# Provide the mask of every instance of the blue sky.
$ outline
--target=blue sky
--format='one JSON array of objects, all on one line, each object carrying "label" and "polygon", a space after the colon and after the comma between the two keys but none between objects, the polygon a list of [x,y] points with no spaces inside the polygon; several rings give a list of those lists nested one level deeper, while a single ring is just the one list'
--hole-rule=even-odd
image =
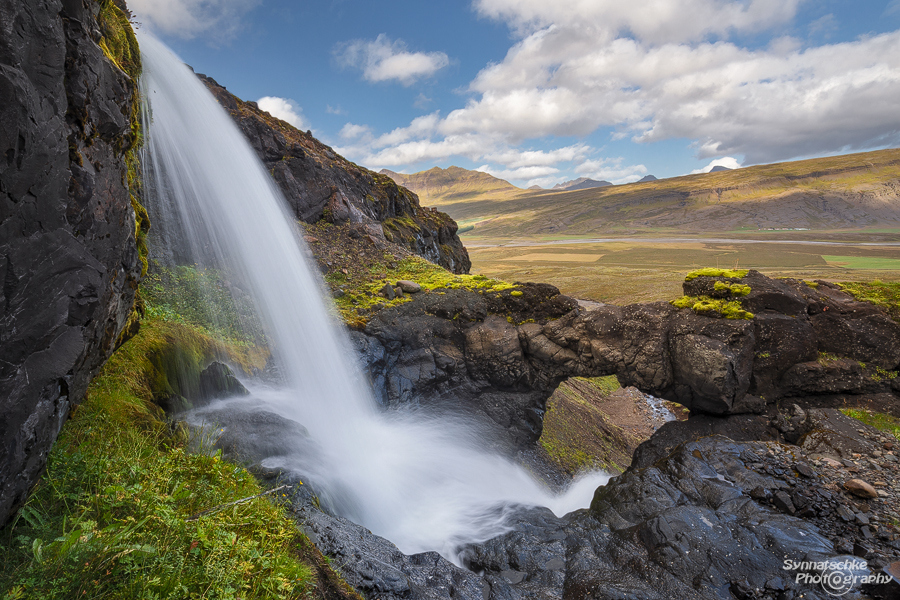
[{"label": "blue sky", "polygon": [[486,171],[524,187],[535,184],[545,187],[582,176],[622,183],[647,175],[670,177],[722,165],[732,167],[900,146],[900,0],[483,0],[436,2],[414,0],[128,0],[142,25],[153,31],[197,71],[209,75],[242,99],[259,101],[262,107],[312,133],[352,160],[370,168],[410,172],[453,165]]}]

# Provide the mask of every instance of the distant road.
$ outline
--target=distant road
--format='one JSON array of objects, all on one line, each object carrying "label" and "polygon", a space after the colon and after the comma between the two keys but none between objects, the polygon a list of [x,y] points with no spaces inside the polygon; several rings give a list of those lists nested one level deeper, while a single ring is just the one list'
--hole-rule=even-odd
[{"label": "distant road", "polygon": [[900,242],[841,242],[819,241],[787,240],[734,239],[728,238],[672,238],[619,237],[615,238],[601,238],[543,241],[513,241],[501,243],[481,242],[468,243],[463,237],[463,244],[468,248],[517,247],[582,244],[608,243],[615,242],[632,242],[666,244],[703,243],[750,244],[787,244],[817,246],[831,246],[854,247],[866,246],[881,247],[900,247]]}]

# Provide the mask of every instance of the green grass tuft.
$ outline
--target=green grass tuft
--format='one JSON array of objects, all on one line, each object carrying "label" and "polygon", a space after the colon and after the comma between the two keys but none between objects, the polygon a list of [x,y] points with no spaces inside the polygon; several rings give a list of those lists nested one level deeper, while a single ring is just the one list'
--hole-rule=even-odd
[{"label": "green grass tuft", "polygon": [[311,568],[298,559],[298,548],[308,543],[280,507],[263,497],[192,521],[186,519],[202,510],[260,493],[260,487],[250,473],[213,455],[186,452],[186,436],[165,422],[161,410],[151,402],[158,373],[152,358],[164,342],[191,348],[203,343],[202,333],[185,325],[151,320],[144,323],[139,334],[121,347],[90,385],[86,401],[74,411],[49,456],[47,470],[15,521],[0,533],[0,586],[9,598],[75,599],[80,598],[215,598],[232,599],[305,597],[315,585]]}]

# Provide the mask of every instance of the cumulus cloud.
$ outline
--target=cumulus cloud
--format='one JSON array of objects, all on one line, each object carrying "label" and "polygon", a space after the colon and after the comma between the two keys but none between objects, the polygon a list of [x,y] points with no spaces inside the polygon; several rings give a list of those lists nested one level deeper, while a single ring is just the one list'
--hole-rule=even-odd
[{"label": "cumulus cloud", "polygon": [[528,180],[530,186],[530,181],[540,179],[542,180],[548,176],[559,173],[559,169],[548,166],[526,166],[513,169],[497,169],[488,165],[484,165],[475,169],[475,170],[487,173],[498,178],[510,181]]},{"label": "cumulus cloud", "polygon": [[649,172],[643,164],[631,165],[623,164],[625,160],[618,156],[617,158],[602,158],[584,161],[575,167],[575,173],[596,180],[606,180],[616,184],[630,183],[638,180]]},{"label": "cumulus cloud", "polygon": [[198,36],[210,35],[218,39],[227,39],[234,35],[241,26],[244,15],[260,4],[260,0],[129,0],[128,6],[142,22],[165,33],[185,39],[191,39]]},{"label": "cumulus cloud", "polygon": [[[473,130],[496,133],[513,142],[546,136],[586,136],[602,127],[614,128],[618,137],[631,137],[642,143],[682,137],[696,141],[697,154],[702,158],[733,154],[743,155],[749,162],[762,162],[844,150],[869,148],[900,143],[900,118],[893,101],[900,93],[900,31],[842,43],[805,48],[795,39],[778,37],[765,49],[748,49],[726,40],[680,41],[653,33],[620,37],[611,24],[591,18],[593,2],[585,2],[585,17],[579,21],[570,12],[578,3],[551,3],[508,0],[482,0],[480,10],[511,19],[511,24],[556,21],[526,35],[512,47],[503,61],[484,68],[469,86],[475,96],[462,108],[449,113],[441,127],[446,133],[458,134]],[[722,31],[768,23],[752,2],[741,9],[760,16],[756,19],[733,17]],[[723,10],[734,2],[702,0]],[[612,11],[609,3],[597,2],[597,6]],[[638,8],[621,8],[631,17]]]},{"label": "cumulus cloud", "polygon": [[334,52],[339,66],[361,69],[365,79],[372,82],[397,81],[407,87],[419,79],[430,77],[450,63],[448,56],[442,52],[410,52],[402,40],[391,41],[385,34],[380,34],[374,41],[356,40],[339,46]]},{"label": "cumulus cloud", "polygon": [[[354,147],[361,160],[398,167],[461,156],[513,177],[532,167],[575,169],[580,175],[620,182],[637,179],[647,171],[642,165],[626,165],[595,158],[595,150],[584,144],[538,151],[520,148],[525,142],[563,137],[585,138],[605,129],[613,139],[649,143],[674,139],[689,139],[697,158],[740,157],[745,165],[900,144],[900,115],[895,106],[900,93],[900,30],[841,43],[814,45],[808,40],[783,35],[803,0],[649,0],[626,3],[616,0],[577,0],[549,3],[544,0],[474,0],[474,7],[482,16],[503,21],[514,31],[515,42],[501,61],[487,65],[468,85],[469,99],[461,107],[444,114],[434,113]],[[377,74],[380,58],[409,52],[381,35],[375,42],[354,42],[343,54],[360,68]],[[822,37],[831,25],[827,17],[809,27],[810,33]],[[769,35],[767,46],[748,48],[734,39],[763,39]],[[892,0],[889,13],[900,0]],[[550,174],[534,178],[547,181]]]},{"label": "cumulus cloud", "polygon": [[604,35],[600,42],[607,42],[617,35],[626,33],[646,42],[659,43],[693,41],[712,36],[725,36],[733,32],[754,32],[789,21],[794,17],[802,0],[643,0],[639,2],[623,2],[619,0],[572,0],[565,2],[547,2],[543,0],[475,0],[474,7],[481,15],[509,23],[521,36],[554,25],[573,29],[584,24],[603,24],[598,30]]},{"label": "cumulus cloud", "polygon": [[714,167],[719,166],[731,169],[737,169],[741,167],[741,163],[732,157],[724,157],[722,158],[714,159],[707,165],[701,169],[693,170],[690,174],[709,173]]},{"label": "cumulus cloud", "polygon": [[286,122],[301,130],[308,129],[308,125],[301,113],[302,111],[294,100],[271,96],[266,96],[257,101],[258,106],[263,110],[268,112],[273,116]]}]

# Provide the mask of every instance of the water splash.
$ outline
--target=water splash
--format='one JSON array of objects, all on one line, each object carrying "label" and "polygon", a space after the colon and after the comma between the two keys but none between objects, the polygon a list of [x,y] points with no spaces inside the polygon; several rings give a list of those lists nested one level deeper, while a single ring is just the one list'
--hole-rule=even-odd
[{"label": "water splash", "polygon": [[147,156],[146,186],[155,191],[157,239],[168,240],[169,246],[189,247],[195,260],[216,263],[242,284],[252,298],[285,381],[279,389],[253,388],[255,400],[276,413],[303,424],[322,451],[313,462],[302,456],[278,458],[279,467],[294,468],[311,476],[344,515],[391,541],[407,554],[434,549],[451,558],[460,544],[488,539],[505,531],[505,507],[517,504],[548,506],[559,514],[587,505],[595,488],[607,479],[598,474],[559,497],[552,494],[521,467],[484,449],[475,429],[463,419],[432,416],[411,410],[379,412],[342,328],[335,325],[324,302],[323,284],[307,261],[305,245],[286,210],[287,204],[238,128],[196,76],[161,43],[145,32],[139,32],[144,70],[142,85],[146,106]]}]

